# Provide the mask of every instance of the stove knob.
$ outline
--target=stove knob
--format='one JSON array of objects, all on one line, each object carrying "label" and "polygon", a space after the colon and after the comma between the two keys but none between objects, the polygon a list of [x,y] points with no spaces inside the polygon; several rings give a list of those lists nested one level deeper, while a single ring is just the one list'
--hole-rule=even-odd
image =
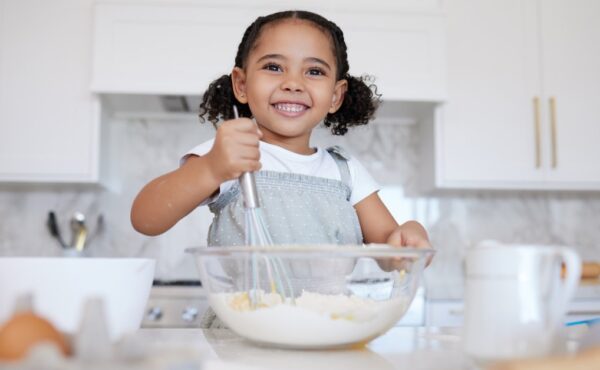
[{"label": "stove knob", "polygon": [[148,309],[147,314],[146,316],[149,321],[151,321],[155,322],[161,320],[163,313],[162,309],[159,307],[152,307]]},{"label": "stove knob", "polygon": [[199,312],[197,308],[193,307],[187,307],[183,310],[182,314],[182,318],[184,322],[190,323],[194,321],[197,317]]}]

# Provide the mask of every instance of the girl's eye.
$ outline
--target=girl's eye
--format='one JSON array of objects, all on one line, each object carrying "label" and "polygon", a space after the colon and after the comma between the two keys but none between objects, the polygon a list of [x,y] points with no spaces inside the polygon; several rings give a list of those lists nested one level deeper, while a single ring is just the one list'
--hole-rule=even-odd
[{"label": "girl's eye", "polygon": [[270,71],[277,72],[283,71],[279,65],[273,63],[269,63],[264,66],[263,65],[263,69]]},{"label": "girl's eye", "polygon": [[320,68],[314,67],[316,68],[310,68],[308,72],[309,75],[314,76],[321,76],[325,75],[325,72]]}]

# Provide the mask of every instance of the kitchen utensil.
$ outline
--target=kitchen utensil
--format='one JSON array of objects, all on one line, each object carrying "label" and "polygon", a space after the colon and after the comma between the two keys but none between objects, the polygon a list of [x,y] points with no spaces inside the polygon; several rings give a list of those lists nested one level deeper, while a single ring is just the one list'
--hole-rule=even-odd
[{"label": "kitchen utensil", "polygon": [[106,227],[105,220],[103,214],[99,214],[97,217],[95,229],[88,232],[87,245],[89,245],[93,243],[96,239],[96,238],[104,233]]},{"label": "kitchen utensil", "polygon": [[82,252],[86,244],[87,236],[88,235],[87,228],[84,223],[80,227],[76,237],[74,248],[79,252]]},{"label": "kitchen utensil", "polygon": [[70,246],[79,252],[83,250],[86,238],[87,238],[87,228],[85,224],[85,215],[80,212],[75,212],[72,217],[70,222],[71,230],[71,242]]},{"label": "kitchen utensil", "polygon": [[59,228],[55,213],[54,211],[49,211],[47,221],[47,226],[50,233],[59,243],[63,249],[69,248],[68,247],[66,243],[63,238]]},{"label": "kitchen utensil", "polygon": [[81,228],[77,236],[76,245],[75,243],[75,248],[78,252],[82,252],[85,246],[87,237],[87,232],[86,228]]},{"label": "kitchen utensil", "polygon": [[151,287],[154,273],[155,264],[154,260],[141,258],[72,258],[0,257],[0,323],[7,319],[13,310],[17,297],[27,294],[32,294],[35,312],[51,321],[59,330],[71,334],[75,333],[80,324],[84,304],[88,298],[103,299],[110,337],[114,340],[124,334],[132,332],[139,328]]},{"label": "kitchen utensil", "polygon": [[[576,252],[570,248],[532,245],[494,245],[474,248],[467,253],[467,267],[465,306],[464,343],[465,352],[477,359],[484,361],[546,355],[556,347],[567,306],[575,291],[580,277],[581,262]],[[560,278],[562,262],[566,265],[566,275],[564,279]]]},{"label": "kitchen utensil", "polygon": [[[239,179],[239,183],[244,198],[245,222],[245,241],[247,246],[262,246],[273,245],[273,242],[263,217],[256,188],[256,181],[252,172],[244,172]],[[267,256],[263,256],[269,283],[269,292],[273,293],[277,292],[284,300],[287,295],[293,299],[294,293],[286,275],[285,266],[276,259],[272,260]],[[262,292],[258,290],[260,283],[260,278],[257,255],[253,255],[251,262],[252,268],[250,273],[252,277],[248,292],[252,306],[255,307],[260,304],[263,296]],[[233,108],[234,118],[239,118],[237,107],[234,104]]]},{"label": "kitchen utensil", "polygon": [[[272,346],[294,348],[330,348],[343,347],[368,341],[386,332],[403,316],[409,307],[419,286],[427,259],[435,252],[431,249],[398,248],[385,245],[342,246],[338,245],[294,246],[277,245],[207,248],[190,248],[185,251],[193,254],[212,309],[227,326],[238,334],[252,341]],[[260,262],[266,257],[272,260],[276,259],[286,267],[287,276],[294,289],[295,304],[277,294],[264,294],[258,306],[252,307],[247,290],[248,283],[256,281],[249,272],[257,272],[262,276],[267,275],[267,263],[255,265],[248,263],[257,257]],[[257,288],[267,293],[270,289],[268,279],[259,279]],[[386,266],[385,271],[379,266]]]}]

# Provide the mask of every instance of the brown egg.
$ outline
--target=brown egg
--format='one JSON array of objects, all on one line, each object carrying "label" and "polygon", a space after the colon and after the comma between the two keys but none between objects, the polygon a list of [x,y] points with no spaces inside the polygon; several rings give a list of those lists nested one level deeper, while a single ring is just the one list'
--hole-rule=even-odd
[{"label": "brown egg", "polygon": [[7,361],[17,360],[26,356],[29,350],[37,344],[46,343],[54,343],[64,355],[68,355],[70,351],[68,343],[65,337],[49,322],[45,319],[30,312],[19,312],[6,322],[0,330],[0,360]]}]

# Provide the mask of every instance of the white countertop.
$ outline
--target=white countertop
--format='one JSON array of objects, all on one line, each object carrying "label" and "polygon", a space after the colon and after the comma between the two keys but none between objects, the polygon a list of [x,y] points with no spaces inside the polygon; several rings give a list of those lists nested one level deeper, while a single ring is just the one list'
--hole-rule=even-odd
[{"label": "white countertop", "polygon": [[[460,328],[410,327],[394,327],[385,334],[364,346],[342,350],[287,350],[256,346],[226,329],[141,329],[131,335],[124,337],[118,344],[105,346],[100,342],[86,341],[75,358],[63,358],[54,346],[38,346],[25,360],[14,363],[0,363],[0,368],[4,370],[29,370],[33,369],[60,370],[103,370],[108,369],[131,370],[244,370],[261,369],[294,370],[405,370],[476,370],[483,369],[461,351]],[[590,336],[595,338],[592,344],[598,343],[597,331],[588,329],[584,324],[567,328],[563,353],[575,353],[580,346],[584,348],[590,345]]]},{"label": "white countertop", "polygon": [[[202,330],[198,329],[142,329],[134,336],[147,347],[150,343],[155,348],[168,351],[169,348],[185,349],[197,359],[202,359],[204,370],[283,369],[298,370],[313,369],[342,370],[411,369],[433,369],[437,370],[478,369],[477,365],[461,351],[460,328],[393,327],[390,331],[363,347],[345,350],[302,351],[277,349],[257,346],[239,337],[229,330],[221,329]],[[571,352],[577,348],[576,338],[581,336],[581,331],[576,328],[569,331],[571,339],[567,342]]]}]

